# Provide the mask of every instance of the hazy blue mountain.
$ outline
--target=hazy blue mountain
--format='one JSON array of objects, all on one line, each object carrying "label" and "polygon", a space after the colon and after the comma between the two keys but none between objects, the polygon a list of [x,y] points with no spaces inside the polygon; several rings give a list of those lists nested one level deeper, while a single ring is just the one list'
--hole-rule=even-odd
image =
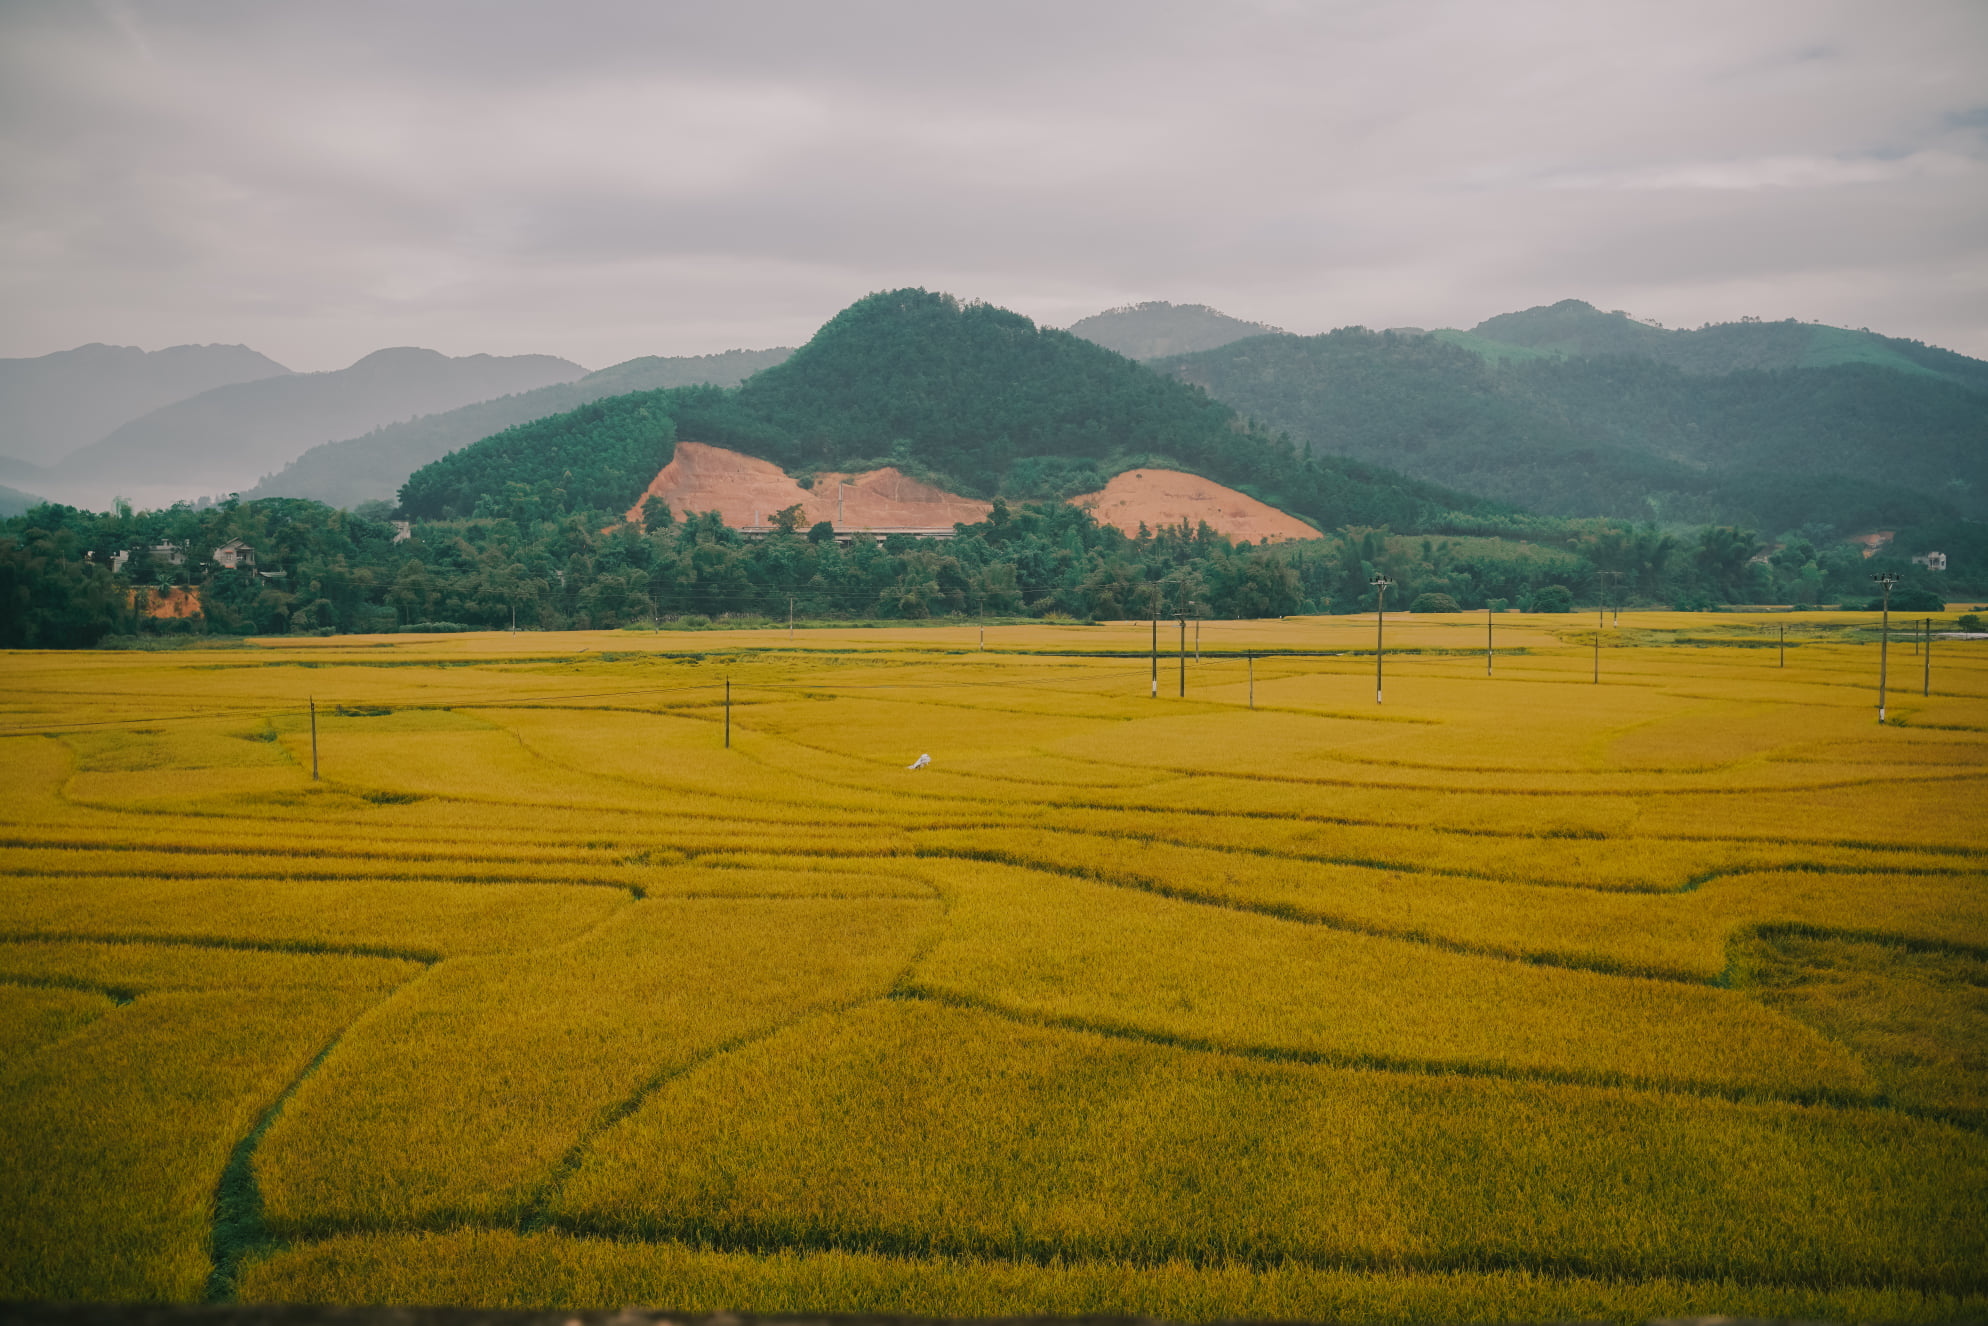
[{"label": "hazy blue mountain", "polygon": [[44,467],[0,454],[0,483],[14,483],[27,482],[31,484],[46,476]]},{"label": "hazy blue mountain", "polygon": [[1617,356],[1647,359],[1672,365],[1691,374],[1719,375],[1740,371],[1862,365],[1942,378],[1977,391],[1988,392],[1988,363],[1915,341],[1789,319],[1781,322],[1745,321],[1707,325],[1696,330],[1666,329],[1639,322],[1620,312],[1605,313],[1582,301],[1569,300],[1487,319],[1467,333],[1437,332],[1437,336],[1494,358],[1515,358],[1504,346],[1552,355],[1591,358]]},{"label": "hazy blue mountain", "polygon": [[1162,301],[1154,301],[1109,310],[1077,322],[1068,329],[1072,334],[1138,361],[1217,348],[1244,338],[1281,330],[1265,324],[1236,319],[1204,305],[1175,305]]},{"label": "hazy blue mountain", "polygon": [[1735,324],[1741,332],[1724,341],[1708,332],[1674,333],[1565,304],[1490,321],[1471,333],[1403,336],[1349,328],[1315,337],[1264,336],[1152,365],[1324,453],[1345,456],[1545,514],[1745,523],[1773,534],[1814,523],[1849,531],[1988,514],[1988,395],[1962,384],[1987,364],[1931,350],[1903,366],[1856,356],[1814,367],[1774,365],[1770,324]]},{"label": "hazy blue mountain", "polygon": [[153,410],[218,387],[286,375],[289,369],[241,345],[183,345],[152,352],[98,343],[34,358],[0,359],[0,454],[43,466],[100,439],[118,427]]},{"label": "hazy blue mountain", "polygon": [[544,355],[448,357],[427,349],[397,348],[373,352],[345,370],[284,376],[215,388],[148,413],[70,455],[50,470],[56,481],[127,491],[173,483],[190,495],[239,490],[318,443],[353,436],[390,423],[583,377],[587,370],[564,359]]},{"label": "hazy blue mountain", "polygon": [[41,497],[8,486],[0,486],[0,520],[16,516],[43,502]]},{"label": "hazy blue mountain", "polygon": [[552,385],[382,427],[364,436],[316,446],[242,496],[309,498],[349,508],[369,499],[393,500],[399,488],[416,469],[504,429],[570,410],[604,397],[653,389],[706,384],[729,387],[786,359],[793,351],[784,347],[759,351],[733,350],[718,354],[675,358],[643,357],[605,368],[573,382]]}]

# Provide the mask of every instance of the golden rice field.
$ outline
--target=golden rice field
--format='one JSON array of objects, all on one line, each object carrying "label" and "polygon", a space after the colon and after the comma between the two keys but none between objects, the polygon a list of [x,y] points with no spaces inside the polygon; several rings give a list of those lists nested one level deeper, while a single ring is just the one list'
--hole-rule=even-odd
[{"label": "golden rice field", "polygon": [[1389,619],[1385,704],[1376,704],[1372,618],[1203,624],[1197,661],[1166,626],[1155,699],[1144,623],[957,627],[268,640],[229,649],[0,656],[0,1299],[328,1301],[990,1315],[1621,1321],[1704,1314],[1908,1322],[1988,1314],[1988,641],[1937,640],[1930,661],[1893,639],[1889,724],[1876,722],[1877,644],[1857,618],[1650,614],[1601,632],[1583,618],[1502,616],[1487,676],[1483,617]]}]

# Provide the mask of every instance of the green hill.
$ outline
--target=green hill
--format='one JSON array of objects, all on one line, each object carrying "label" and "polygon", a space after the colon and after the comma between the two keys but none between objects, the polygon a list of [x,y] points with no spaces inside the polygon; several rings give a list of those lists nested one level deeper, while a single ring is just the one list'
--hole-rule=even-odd
[{"label": "green hill", "polygon": [[[641,429],[623,415],[637,408],[671,420],[676,437],[727,446],[774,461],[796,475],[891,464],[965,494],[1023,499],[1060,498],[1100,487],[1109,476],[1132,466],[1174,466],[1226,483],[1329,528],[1345,523],[1417,528],[1451,511],[1495,512],[1491,504],[1350,459],[1313,457],[1195,389],[1066,332],[1043,329],[1016,313],[919,289],[868,296],[836,316],[787,360],[748,379],[739,389],[693,388],[613,400],[488,438],[414,474],[401,494],[411,514],[466,513],[478,497],[503,491],[507,483],[553,481],[574,465],[569,497],[613,510],[632,502],[662,463],[634,439]],[[613,438],[596,463],[586,438]]]},{"label": "green hill", "polygon": [[1073,334],[1133,359],[1145,360],[1215,348],[1247,337],[1281,331],[1268,325],[1235,318],[1203,305],[1176,305],[1163,301],[1152,301],[1105,311],[1076,322],[1068,330]]},{"label": "green hill", "polygon": [[1943,379],[1979,392],[1988,392],[1988,363],[1924,344],[1869,332],[1794,321],[1764,322],[1754,319],[1707,325],[1696,330],[1669,330],[1639,322],[1620,312],[1605,313],[1582,301],[1569,300],[1489,318],[1467,333],[1439,332],[1438,336],[1492,357],[1509,357],[1506,347],[1574,358],[1631,357],[1668,364],[1695,375],[1721,375],[1739,371],[1863,365]]},{"label": "green hill", "polygon": [[[1911,370],[1867,360],[1819,366],[1727,367],[1713,373],[1716,347],[1747,349],[1759,363],[1772,360],[1752,323],[1736,334],[1673,333],[1566,304],[1482,323],[1474,332],[1408,336],[1347,329],[1316,337],[1264,336],[1152,365],[1320,449],[1545,514],[1742,523],[1775,532],[1817,522],[1843,530],[1988,513],[1988,397],[1964,384],[1978,362],[1936,351]],[[1676,362],[1685,352],[1667,347],[1670,362],[1631,349],[1681,346],[1697,357],[1698,372]]]},{"label": "green hill", "polygon": [[242,496],[251,500],[267,497],[308,498],[347,508],[367,500],[390,499],[416,468],[504,429],[572,410],[604,397],[695,384],[734,386],[752,373],[781,362],[791,351],[790,347],[759,351],[735,350],[704,356],[638,358],[600,370],[569,383],[559,383],[385,426],[359,437],[316,446]]}]

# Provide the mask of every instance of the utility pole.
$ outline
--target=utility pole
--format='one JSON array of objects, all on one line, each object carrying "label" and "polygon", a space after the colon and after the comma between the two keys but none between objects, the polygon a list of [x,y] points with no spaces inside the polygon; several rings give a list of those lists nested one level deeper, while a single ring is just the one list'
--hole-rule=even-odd
[{"label": "utility pole", "polygon": [[1597,573],[1601,588],[1601,597],[1598,606],[1597,633],[1595,638],[1594,659],[1594,684],[1599,684],[1599,652],[1602,631],[1604,627],[1607,604],[1607,585],[1610,579],[1620,579],[1621,572],[1604,571]]},{"label": "utility pole", "polygon": [[984,595],[978,601],[979,615],[979,636],[978,647],[979,651],[984,652],[984,634],[985,630],[984,611]]},{"label": "utility pole", "polygon": [[1922,696],[1929,697],[1930,693],[1930,616],[1924,620],[1924,674],[1922,684]]},{"label": "utility pole", "polygon": [[1246,655],[1248,666],[1248,702],[1250,710],[1254,709],[1253,690],[1253,651]]},{"label": "utility pole", "polygon": [[731,687],[729,677],[725,679],[724,718],[724,746],[729,750],[731,725],[730,719],[731,703]]},{"label": "utility pole", "polygon": [[1901,578],[1895,573],[1887,573],[1871,575],[1871,580],[1881,586],[1882,594],[1881,652],[1880,679],[1878,697],[1879,721],[1881,725],[1885,722],[1888,642],[1888,600],[1890,591]]},{"label": "utility pole", "polygon": [[1487,676],[1492,675],[1493,665],[1493,609],[1487,599],[1487,625],[1486,662]]},{"label": "utility pole", "polygon": [[1151,658],[1152,662],[1151,681],[1151,698],[1157,699],[1157,619],[1160,596],[1159,586],[1156,582],[1153,586],[1153,612]]},{"label": "utility pole", "polygon": [[1779,667],[1785,669],[1785,622],[1779,625]]},{"label": "utility pole", "polygon": [[309,699],[312,749],[312,778],[314,782],[319,780],[317,727],[315,715],[314,696]]},{"label": "utility pole", "polygon": [[1195,660],[1198,666],[1200,661],[1199,646],[1199,633],[1201,621],[1198,615],[1194,626],[1196,627],[1194,643],[1195,647]]},{"label": "utility pole", "polygon": [[1383,675],[1382,668],[1384,653],[1384,606],[1386,589],[1393,586],[1394,582],[1386,577],[1377,575],[1370,585],[1378,590],[1377,611],[1376,688],[1376,697],[1377,705],[1382,703],[1383,687]]},{"label": "utility pole", "polygon": [[1180,631],[1179,664],[1179,697],[1184,699],[1185,691],[1186,635],[1186,621],[1183,613],[1179,620]]}]

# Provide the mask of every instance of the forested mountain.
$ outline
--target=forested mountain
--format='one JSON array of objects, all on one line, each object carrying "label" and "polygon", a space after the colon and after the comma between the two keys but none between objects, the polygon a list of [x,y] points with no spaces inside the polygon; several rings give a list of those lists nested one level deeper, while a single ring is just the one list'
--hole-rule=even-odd
[{"label": "forested mountain", "polygon": [[[1315,337],[1263,336],[1153,366],[1327,453],[1381,465],[1540,513],[1741,524],[1776,533],[1813,524],[1839,533],[1988,513],[1988,396],[1962,385],[1974,361],[1953,354],[1951,371],[1905,371],[1871,362],[1698,372],[1643,356],[1562,357],[1555,347],[1575,343],[1610,348],[1644,335],[1706,336],[1710,333],[1666,333],[1617,317],[1607,324],[1619,342],[1559,333],[1599,324],[1563,304],[1526,323],[1493,319],[1466,337],[1378,334],[1354,327]],[[1503,342],[1514,354],[1477,353],[1488,329],[1526,339]],[[1685,341],[1694,356],[1717,341]],[[1929,365],[1948,352],[1926,352]]]},{"label": "forested mountain", "polygon": [[1281,331],[1270,325],[1236,319],[1204,305],[1175,305],[1162,301],[1153,301],[1108,310],[1081,320],[1069,328],[1070,333],[1138,361],[1216,348],[1247,337]]},{"label": "forested mountain", "polygon": [[0,454],[39,466],[51,464],[141,415],[216,387],[285,375],[289,369],[242,345],[182,345],[148,353],[135,347],[92,344],[35,358],[0,359]]},{"label": "forested mountain", "polygon": [[1670,330],[1637,321],[1620,312],[1604,313],[1577,299],[1487,318],[1468,333],[1440,332],[1436,335],[1496,356],[1503,345],[1573,357],[1631,357],[1669,364],[1692,374],[1720,375],[1740,371],[1863,365],[1940,378],[1988,393],[1988,363],[1919,342],[1869,332],[1794,321],[1765,322],[1755,319],[1705,326],[1695,330]]},{"label": "forested mountain", "polygon": [[446,357],[430,349],[400,348],[374,352],[341,371],[286,375],[218,387],[147,413],[73,453],[50,471],[52,482],[127,492],[162,483],[176,484],[186,494],[239,489],[321,441],[351,436],[381,425],[584,376],[586,370],[563,359],[539,355]]},{"label": "forested mountain", "polygon": [[362,437],[316,446],[242,496],[308,498],[348,508],[369,500],[391,500],[413,471],[469,444],[513,426],[572,410],[606,396],[696,384],[734,386],[752,373],[781,362],[794,351],[785,347],[759,351],[735,350],[705,356],[636,358],[580,378],[378,428]]},{"label": "forested mountain", "polygon": [[[1496,506],[1345,459],[1312,457],[1190,387],[1066,332],[1042,329],[1017,313],[919,289],[871,295],[840,313],[784,363],[753,376],[735,391],[686,387],[661,396],[614,401],[487,439],[413,475],[402,492],[403,506],[416,515],[468,514],[476,499],[557,476],[537,456],[588,454],[582,438],[599,433],[604,457],[645,456],[626,447],[624,411],[639,408],[672,419],[678,437],[724,445],[774,461],[796,475],[892,465],[966,495],[1030,500],[1095,491],[1114,473],[1137,466],[1166,466],[1205,475],[1329,528],[1346,523],[1419,528],[1451,511],[1494,513]],[[575,470],[575,489],[616,497],[602,506],[611,512],[632,503],[656,471],[650,466],[610,477]]]}]

